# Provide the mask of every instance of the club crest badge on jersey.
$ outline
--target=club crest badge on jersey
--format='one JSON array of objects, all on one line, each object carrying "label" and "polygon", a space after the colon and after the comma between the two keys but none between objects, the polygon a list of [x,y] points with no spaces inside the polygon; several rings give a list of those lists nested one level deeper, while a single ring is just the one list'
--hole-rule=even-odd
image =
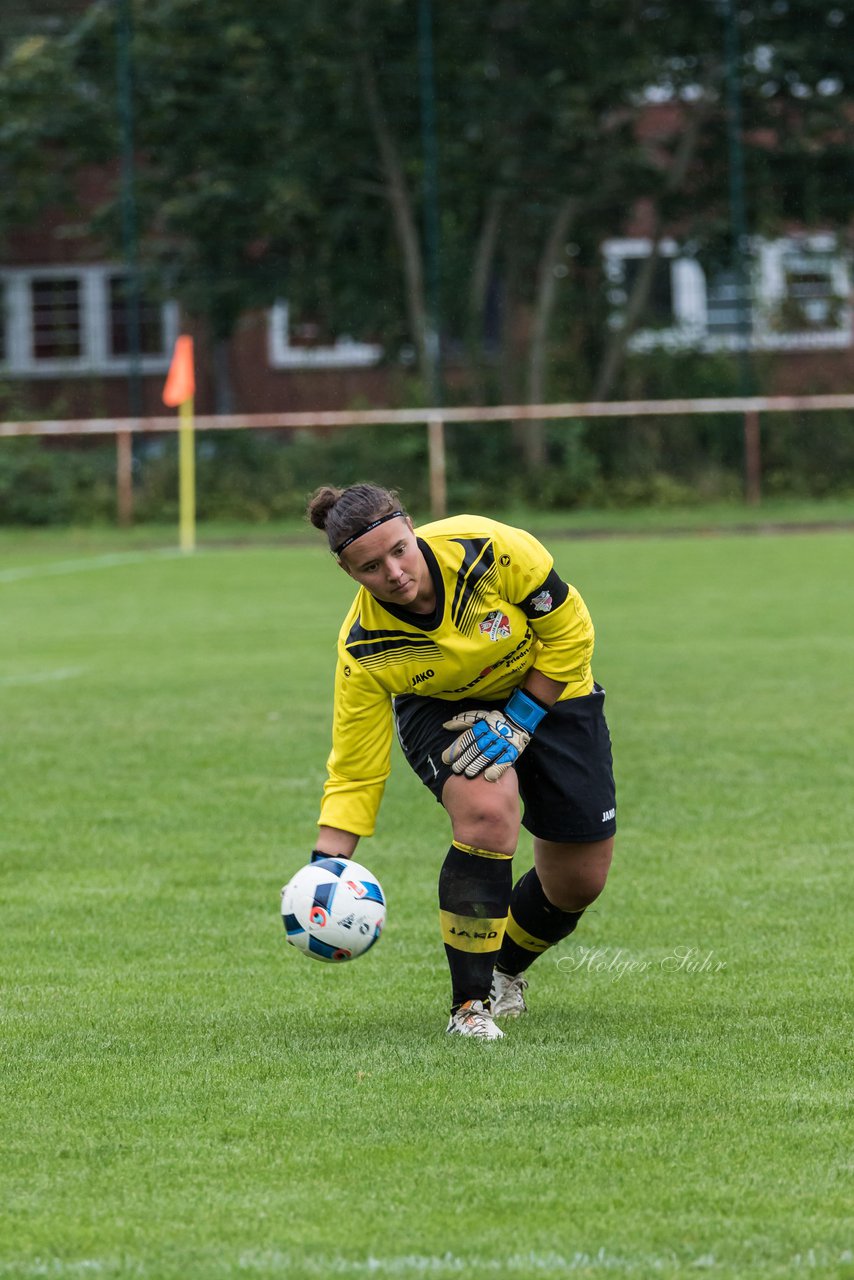
[{"label": "club crest badge on jersey", "polygon": [[501,610],[496,610],[489,613],[479,625],[480,632],[494,641],[510,637],[511,629],[509,618]]},{"label": "club crest badge on jersey", "polygon": [[553,605],[553,597],[546,589],[542,589],[537,595],[532,598],[531,603],[532,608],[537,612],[542,613],[546,613],[550,611]]}]

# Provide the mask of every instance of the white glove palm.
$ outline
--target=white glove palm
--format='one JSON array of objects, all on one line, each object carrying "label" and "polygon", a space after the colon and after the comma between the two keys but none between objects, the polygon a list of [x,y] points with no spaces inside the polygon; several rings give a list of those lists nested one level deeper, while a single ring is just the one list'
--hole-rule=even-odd
[{"label": "white glove palm", "polygon": [[454,773],[474,777],[482,773],[487,781],[497,781],[516,761],[530,741],[530,734],[509,720],[503,712],[474,710],[465,712],[444,723],[444,729],[464,732],[443,752],[442,760],[451,766]]},{"label": "white glove palm", "polygon": [[450,764],[454,773],[474,777],[482,773],[486,781],[497,782],[505,772],[514,765],[531,740],[531,735],[547,712],[547,708],[518,688],[511,697],[504,711],[494,710],[472,710],[463,712],[444,723],[444,729],[463,732],[443,753],[442,758],[446,764]]}]

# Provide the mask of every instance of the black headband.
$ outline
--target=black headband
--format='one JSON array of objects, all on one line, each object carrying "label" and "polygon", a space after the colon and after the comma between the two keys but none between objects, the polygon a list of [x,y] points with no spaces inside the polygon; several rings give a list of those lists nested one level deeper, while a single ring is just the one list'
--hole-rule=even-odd
[{"label": "black headband", "polygon": [[353,542],[387,521],[397,517],[405,516],[405,512],[401,510],[396,510],[388,514],[375,520],[359,529],[352,535],[340,543],[338,547],[332,549],[335,556],[339,557],[342,551],[345,549]]}]

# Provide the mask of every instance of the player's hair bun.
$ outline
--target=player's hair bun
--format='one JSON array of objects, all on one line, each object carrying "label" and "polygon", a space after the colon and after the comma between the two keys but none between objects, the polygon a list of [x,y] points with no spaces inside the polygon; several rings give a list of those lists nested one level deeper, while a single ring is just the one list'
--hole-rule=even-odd
[{"label": "player's hair bun", "polygon": [[326,485],[318,488],[310,497],[306,511],[307,517],[313,526],[325,531],[330,512],[343,494],[345,490]]},{"label": "player's hair bun", "polygon": [[364,531],[369,524],[398,510],[403,512],[397,492],[369,483],[359,483],[342,489],[327,485],[319,487],[310,497],[306,511],[307,517],[314,527],[325,530],[331,550],[335,550],[340,544]]}]

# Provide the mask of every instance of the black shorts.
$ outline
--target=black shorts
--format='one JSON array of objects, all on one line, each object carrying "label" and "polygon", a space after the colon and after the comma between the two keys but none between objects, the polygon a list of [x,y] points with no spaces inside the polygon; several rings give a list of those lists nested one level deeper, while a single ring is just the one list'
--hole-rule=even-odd
[{"label": "black shorts", "polygon": [[[592,842],[612,836],[616,830],[616,805],[611,740],[604,714],[605,691],[596,684],[593,693],[554,704],[540,724],[515,766],[524,809],[522,823],[536,837],[555,842]],[[469,699],[458,701],[406,694],[394,698],[394,711],[399,741],[410,766],[441,803],[442,789],[453,770],[442,761],[442,752],[459,734],[443,728],[443,722],[464,709],[504,709],[507,699],[498,702]]]}]

